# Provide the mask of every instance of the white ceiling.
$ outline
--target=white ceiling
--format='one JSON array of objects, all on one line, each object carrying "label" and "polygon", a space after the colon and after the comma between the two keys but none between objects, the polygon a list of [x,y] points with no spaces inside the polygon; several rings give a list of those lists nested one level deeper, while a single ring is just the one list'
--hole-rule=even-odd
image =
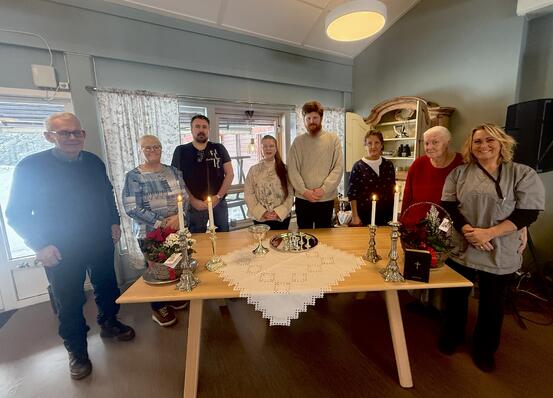
[{"label": "white ceiling", "polygon": [[[346,43],[334,41],[328,38],[325,33],[325,18],[329,11],[346,0],[188,0],[103,0],[108,2],[115,3],[156,13],[219,28],[325,53],[353,58],[361,52],[380,35],[353,43]],[[388,7],[386,24],[381,34],[421,0],[382,0]]]}]

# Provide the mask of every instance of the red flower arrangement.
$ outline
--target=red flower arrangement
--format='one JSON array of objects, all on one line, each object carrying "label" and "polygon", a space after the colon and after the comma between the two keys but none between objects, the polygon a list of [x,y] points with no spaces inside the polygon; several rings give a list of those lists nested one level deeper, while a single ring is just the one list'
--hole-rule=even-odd
[{"label": "red flower arrangement", "polygon": [[162,263],[166,260],[173,254],[180,251],[180,247],[176,230],[168,227],[164,228],[160,227],[148,233],[144,239],[139,239],[139,244],[140,248],[147,260]]},{"label": "red flower arrangement", "polygon": [[[402,225],[400,226],[401,240],[404,249],[412,249],[427,250],[431,255],[431,267],[436,268],[442,265],[453,247],[452,240],[452,231],[453,225],[450,217],[447,213],[441,206],[428,202],[420,202],[412,205],[406,210],[402,216]],[[415,222],[411,222],[412,217],[408,216],[410,211],[414,214],[419,214],[429,208],[424,217]]]}]

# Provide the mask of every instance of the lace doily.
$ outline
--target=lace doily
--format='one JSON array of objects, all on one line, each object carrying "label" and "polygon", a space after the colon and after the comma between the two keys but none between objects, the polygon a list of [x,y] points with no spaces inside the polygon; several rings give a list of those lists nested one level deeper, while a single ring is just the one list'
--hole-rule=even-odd
[{"label": "lace doily", "polygon": [[[271,325],[284,325],[289,326],[292,319],[298,319],[299,313],[307,311],[307,305],[314,305],[316,299],[322,297],[324,293],[331,291],[331,287],[336,285],[364,264],[361,258],[323,244],[319,245],[311,250],[303,253],[284,253],[271,250],[264,256],[256,256],[252,254],[252,247],[237,250],[221,257],[227,265],[217,270],[220,276],[236,290],[240,292],[240,297],[246,297],[248,302],[254,305],[256,310],[261,311],[264,318],[269,319]],[[265,247],[270,247],[268,242],[264,242]]]}]

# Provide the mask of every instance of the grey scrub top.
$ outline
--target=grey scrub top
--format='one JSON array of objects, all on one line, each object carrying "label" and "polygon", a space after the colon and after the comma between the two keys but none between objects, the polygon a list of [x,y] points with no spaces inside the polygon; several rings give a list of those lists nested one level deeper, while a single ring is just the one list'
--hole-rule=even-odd
[{"label": "grey scrub top", "polygon": [[[545,204],[545,190],[541,180],[532,168],[518,163],[509,162],[503,164],[499,183],[504,199],[499,197],[494,183],[474,162],[456,167],[447,177],[442,193],[442,201],[458,201],[460,211],[470,225],[479,228],[488,228],[496,225],[505,220],[515,209],[544,210]],[[522,263],[522,255],[518,254],[520,243],[518,230],[506,235],[490,240],[495,249],[488,252],[478,250],[468,243],[460,233],[455,234],[455,248],[451,254],[453,260],[468,267],[499,275],[512,273],[518,270]],[[497,172],[493,177],[497,179]]]}]

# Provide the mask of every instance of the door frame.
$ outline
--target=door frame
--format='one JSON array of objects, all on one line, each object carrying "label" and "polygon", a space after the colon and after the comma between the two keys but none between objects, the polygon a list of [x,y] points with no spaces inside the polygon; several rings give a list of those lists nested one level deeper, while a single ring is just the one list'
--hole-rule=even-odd
[{"label": "door frame", "polygon": [[[34,255],[11,260],[8,255],[8,247],[7,234],[5,228],[5,222],[2,211],[0,211],[0,312],[20,308],[49,300],[49,296],[47,290],[41,293],[28,298],[18,299],[13,270],[27,263],[29,267],[19,268],[23,270],[31,267],[35,273],[34,264]],[[52,96],[50,91],[10,88],[0,87],[0,100],[12,100],[31,101],[35,102],[43,100]],[[58,92],[52,101],[63,104],[66,112],[74,112],[71,96],[70,92]]]}]

